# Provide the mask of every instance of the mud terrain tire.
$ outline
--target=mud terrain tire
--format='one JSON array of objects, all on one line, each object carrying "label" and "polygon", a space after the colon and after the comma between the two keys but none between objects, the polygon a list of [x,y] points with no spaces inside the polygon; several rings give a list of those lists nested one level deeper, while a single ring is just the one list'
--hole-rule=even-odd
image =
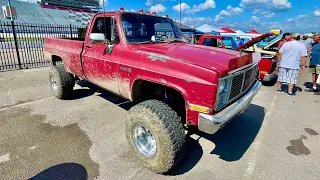
[{"label": "mud terrain tire", "polygon": [[[134,106],[129,111],[128,119],[126,123],[126,135],[130,145],[136,155],[142,162],[145,167],[157,173],[165,173],[172,169],[181,159],[184,156],[186,148],[185,136],[185,131],[182,123],[176,112],[170,108],[167,104],[157,100],[148,100]],[[136,137],[135,133],[137,128],[146,127],[151,133],[156,143],[156,148],[154,155],[148,157],[141,152],[136,144]]]},{"label": "mud terrain tire", "polygon": [[49,75],[49,78],[52,91],[55,97],[59,98],[60,99],[65,99],[69,97],[73,90],[73,88],[75,84],[75,80],[74,75],[70,73],[65,70],[64,66],[60,65],[56,66],[51,67]]}]

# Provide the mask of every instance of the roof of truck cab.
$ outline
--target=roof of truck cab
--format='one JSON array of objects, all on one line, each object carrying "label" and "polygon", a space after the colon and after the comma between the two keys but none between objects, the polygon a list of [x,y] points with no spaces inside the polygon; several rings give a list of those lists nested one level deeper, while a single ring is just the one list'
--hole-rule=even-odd
[{"label": "roof of truck cab", "polygon": [[107,12],[102,12],[95,14],[97,15],[110,14],[114,13],[119,15],[122,14],[137,14],[149,16],[153,16],[158,17],[166,18],[168,17],[164,17],[156,15],[152,15],[150,11],[150,14],[146,14],[146,12],[141,13],[137,12],[123,11],[105,11]]}]

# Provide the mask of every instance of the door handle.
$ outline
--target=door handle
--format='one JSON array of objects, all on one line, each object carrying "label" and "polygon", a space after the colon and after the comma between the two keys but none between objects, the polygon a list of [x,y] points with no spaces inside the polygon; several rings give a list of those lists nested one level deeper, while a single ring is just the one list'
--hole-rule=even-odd
[{"label": "door handle", "polygon": [[92,48],[94,46],[91,44],[86,44],[85,47]]}]

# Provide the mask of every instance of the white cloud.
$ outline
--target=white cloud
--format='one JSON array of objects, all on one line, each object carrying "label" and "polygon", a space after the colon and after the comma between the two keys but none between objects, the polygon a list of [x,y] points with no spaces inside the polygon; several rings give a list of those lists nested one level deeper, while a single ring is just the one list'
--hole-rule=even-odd
[{"label": "white cloud", "polygon": [[227,12],[226,10],[222,10],[220,13],[220,15],[227,16],[231,16],[231,13]]},{"label": "white cloud", "polygon": [[315,10],[314,13],[315,16],[320,16],[320,10]]},{"label": "white cloud", "polygon": [[152,6],[154,2],[154,0],[147,0],[145,4],[147,6]]},{"label": "white cloud", "polygon": [[243,12],[243,9],[239,7],[236,7],[234,8],[230,5],[227,6],[227,11],[228,11],[232,14],[239,14]]},{"label": "white cloud", "polygon": [[185,24],[194,24],[196,22],[200,23],[203,22],[208,22],[212,21],[212,19],[208,17],[195,17],[197,18],[189,17],[185,17],[182,19],[182,23]]},{"label": "white cloud", "polygon": [[[187,4],[183,2],[182,4],[181,2],[181,12],[185,12],[189,10],[190,10],[190,6]],[[180,12],[180,4],[173,6],[173,10],[174,10],[178,12]]]},{"label": "white cloud", "polygon": [[[204,23],[208,24],[208,23],[212,22],[213,19],[209,17],[192,17],[188,16],[183,18],[182,19],[181,23],[187,26],[188,26],[192,27],[190,26],[197,27],[203,25]],[[180,20],[176,21],[179,22],[179,21]]]},{"label": "white cloud", "polygon": [[157,4],[158,3],[162,3],[166,1],[164,0],[147,0],[145,4],[147,6],[152,6]]},{"label": "white cloud", "polygon": [[130,12],[136,12],[136,10],[132,9],[130,9]]},{"label": "white cloud", "polygon": [[151,12],[162,13],[166,11],[166,6],[165,8],[162,4],[158,4],[154,6],[151,6],[150,10]]},{"label": "white cloud", "polygon": [[250,19],[250,23],[251,23],[255,25],[261,25],[260,18],[256,16],[252,16]]},{"label": "white cloud", "polygon": [[289,0],[272,0],[272,2],[275,7],[275,8],[282,9],[290,9],[292,6],[290,2],[287,1]]},{"label": "white cloud", "polygon": [[262,15],[266,18],[270,18],[275,17],[275,13],[274,12],[266,11],[265,11],[261,9],[254,9],[253,14],[258,14]]},{"label": "white cloud", "polygon": [[284,11],[289,9],[293,6],[292,5],[288,0],[241,0],[240,5],[241,7],[246,8],[267,8],[271,9]]},{"label": "white cloud", "polygon": [[[200,5],[195,5],[195,3],[192,7],[192,9],[188,4],[184,3],[181,3],[181,11],[186,13],[188,14],[192,14],[205,10],[212,9],[216,7],[215,1],[213,0],[205,0],[205,2],[203,3],[198,4]],[[176,11],[180,12],[180,4],[176,4],[178,5],[173,6],[173,9]]]},{"label": "white cloud", "polygon": [[146,0],[145,5],[148,6],[153,6],[157,4],[163,3],[167,1],[177,1],[175,0]]},{"label": "white cloud", "polygon": [[221,12],[219,14],[215,16],[215,21],[217,22],[222,20],[224,16],[232,16],[241,14],[243,11],[243,9],[239,7],[235,7],[235,8],[230,5],[228,5],[226,10],[219,11]]},{"label": "white cloud", "polygon": [[308,16],[305,14],[301,15],[300,15],[294,18],[289,18],[287,21],[287,22],[292,23],[298,23],[303,20],[307,19]]},{"label": "white cloud", "polygon": [[214,20],[215,22],[222,21],[223,17],[222,16],[218,14],[219,15],[216,15]]},{"label": "white cloud", "polygon": [[275,13],[267,12],[263,12],[266,14],[263,14],[265,18],[271,18],[275,17]]},{"label": "white cloud", "polygon": [[202,3],[198,5],[193,5],[192,10],[191,8],[190,13],[196,13],[204,10],[211,9],[215,8],[216,6],[215,1],[213,0],[206,0],[205,3]]}]

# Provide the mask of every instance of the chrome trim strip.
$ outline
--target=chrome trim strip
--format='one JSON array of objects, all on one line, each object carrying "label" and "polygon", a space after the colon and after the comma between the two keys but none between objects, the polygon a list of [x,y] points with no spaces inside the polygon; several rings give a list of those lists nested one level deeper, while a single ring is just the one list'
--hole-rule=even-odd
[{"label": "chrome trim strip", "polygon": [[246,95],[228,107],[222,111],[214,115],[209,115],[201,113],[199,113],[198,122],[198,129],[203,132],[210,134],[214,134],[215,133],[230,121],[233,117],[242,112],[248,107],[252,100],[258,92],[262,84],[259,80],[255,84]]}]

